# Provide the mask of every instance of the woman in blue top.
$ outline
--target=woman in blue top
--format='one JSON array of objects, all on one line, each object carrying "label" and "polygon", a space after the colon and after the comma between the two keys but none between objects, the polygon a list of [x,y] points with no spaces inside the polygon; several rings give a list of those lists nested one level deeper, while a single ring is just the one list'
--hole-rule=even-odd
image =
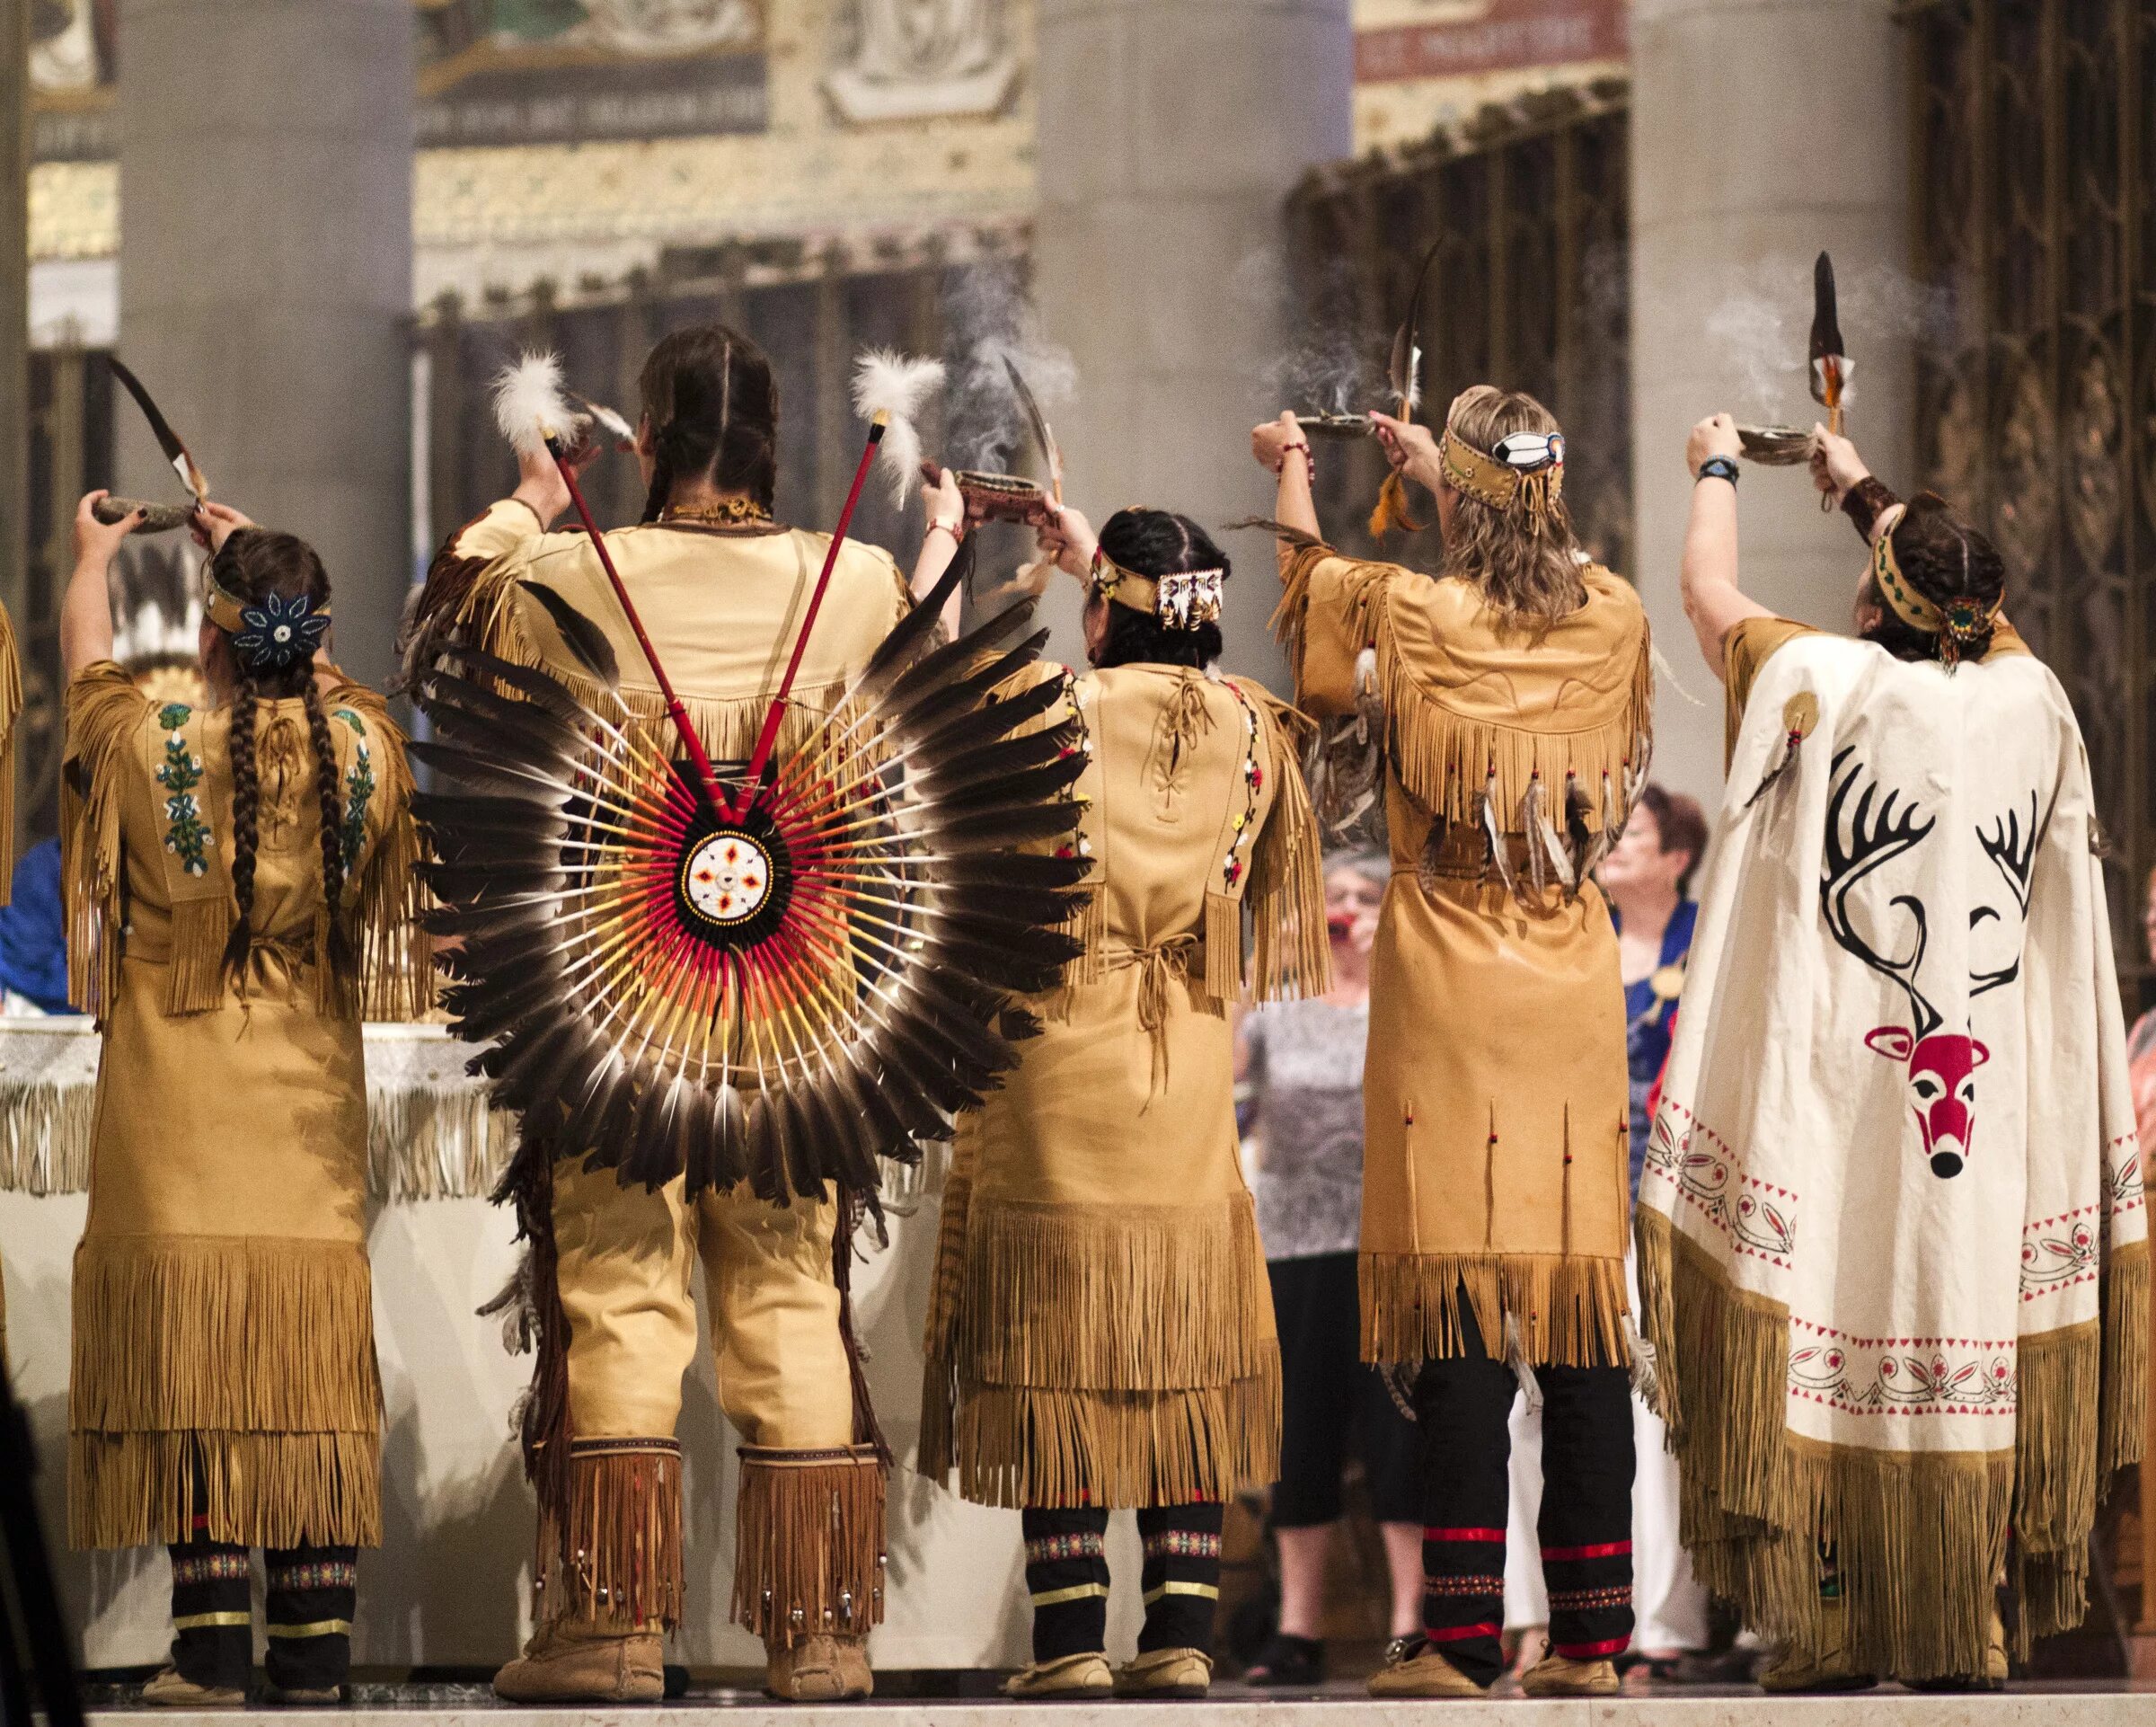
[{"label": "woman in blue top", "polygon": [[1687,890],[1706,844],[1706,825],[1700,804],[1691,798],[1652,784],[1644,790],[1621,837],[1604,859],[1597,874],[1619,931],[1621,973],[1625,990],[1630,1111],[1630,1180],[1635,1196],[1649,1130],[1645,1101],[1666,1058],[1698,910]]},{"label": "woman in blue top", "polygon": [[[1651,784],[1642,793],[1621,835],[1597,872],[1618,927],[1621,980],[1625,987],[1630,1113],[1630,1178],[1635,1196],[1649,1132],[1647,1099],[1666,1059],[1698,911],[1687,890],[1708,839],[1703,812],[1693,799]],[[1669,1672],[1681,1653],[1706,1647],[1710,1641],[1706,1596],[1694,1580],[1678,1537],[1678,1488],[1674,1460],[1666,1452],[1659,1423],[1647,1407],[1634,1401],[1635,1447],[1639,1461],[1634,1496],[1635,1648],[1658,1674]]]}]

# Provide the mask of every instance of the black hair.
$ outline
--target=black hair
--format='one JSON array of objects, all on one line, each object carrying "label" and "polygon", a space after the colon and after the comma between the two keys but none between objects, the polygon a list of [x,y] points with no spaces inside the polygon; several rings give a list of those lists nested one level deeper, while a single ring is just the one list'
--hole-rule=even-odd
[{"label": "black hair", "polygon": [[656,461],[642,519],[657,520],[678,483],[702,478],[721,492],[743,492],[767,511],[772,508],[776,479],[779,391],[770,361],[755,343],[726,325],[709,323],[673,332],[654,345],[639,378],[643,409],[651,430]]},{"label": "black hair", "polygon": [[[1972,601],[1984,621],[1957,644],[1961,659],[1980,660],[1989,651],[1993,633],[1991,618],[2004,593],[2004,562],[1989,538],[1963,521],[1940,495],[1925,491],[1912,498],[1891,536],[1895,562],[1909,587],[1943,611],[1955,601]],[[1915,660],[1940,658],[1944,635],[1921,631],[1905,622],[1879,592],[1876,576],[1868,573],[1862,591],[1863,601],[1878,608],[1878,622],[1864,633],[1865,639],[1882,646],[1899,659]]]},{"label": "black hair", "polygon": [[[341,914],[344,882],[342,804],[334,745],[317,686],[312,655],[280,668],[252,668],[234,651],[235,691],[228,741],[233,779],[232,828],[234,849],[231,874],[236,914],[222,961],[236,983],[242,977],[250,953],[259,829],[260,789],[256,758],[259,702],[302,698],[314,757],[321,822],[320,848],[323,890],[329,916],[331,968],[339,978],[350,976],[357,961],[350,928]],[[320,557],[307,543],[287,533],[246,527],[230,534],[214,561],[217,581],[236,598],[257,605],[272,594],[282,600],[303,595],[319,610],[330,601],[330,584]]]},{"label": "black hair", "polygon": [[[1149,578],[1200,570],[1221,570],[1224,582],[1231,571],[1230,560],[1202,527],[1180,513],[1140,508],[1119,510],[1104,524],[1098,537],[1100,549],[1110,560],[1135,575]],[[1218,623],[1207,622],[1189,630],[1165,628],[1153,615],[1110,601],[1108,606],[1108,633],[1094,663],[1102,669],[1130,663],[1168,664],[1201,669],[1220,658],[1224,642]]]}]

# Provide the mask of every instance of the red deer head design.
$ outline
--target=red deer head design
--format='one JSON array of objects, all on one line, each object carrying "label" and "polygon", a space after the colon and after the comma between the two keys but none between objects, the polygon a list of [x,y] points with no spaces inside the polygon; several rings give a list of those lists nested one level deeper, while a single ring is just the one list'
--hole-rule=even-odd
[{"label": "red deer head design", "polygon": [[[1850,917],[1848,899],[1856,884],[1887,862],[1914,849],[1932,830],[1936,819],[1922,819],[1914,802],[1867,781],[1861,764],[1851,764],[1853,749],[1844,748],[1833,759],[1821,893],[1824,915],[1838,945],[1902,987],[1910,1003],[1912,1024],[1878,1026],[1865,1036],[1868,1049],[1905,1066],[1908,1101],[1933,1175],[1945,1179],[1957,1175],[1971,1153],[1975,1120],[1975,1071],[1990,1058],[1985,1045],[1966,1033],[1941,1032],[1942,1017],[1917,987],[1929,934],[1927,908],[1913,895],[1896,895],[1889,904],[1909,911],[1913,937],[1906,955],[1893,958],[1873,948]],[[2037,828],[2036,797],[2031,793],[2031,819],[2025,831],[2016,811],[2001,818],[1994,831],[1977,829],[1978,844],[2004,877],[2025,922]],[[2010,961],[2000,970],[1970,974],[1970,998],[2012,981],[2020,969],[2019,941]],[[2001,916],[1988,904],[1971,911],[1971,930]]]}]

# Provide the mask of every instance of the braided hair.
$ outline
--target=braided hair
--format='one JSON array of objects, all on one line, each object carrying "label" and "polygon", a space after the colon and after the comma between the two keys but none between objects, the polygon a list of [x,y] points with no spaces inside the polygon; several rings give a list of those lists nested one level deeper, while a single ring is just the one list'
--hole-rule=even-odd
[{"label": "braided hair", "polygon": [[745,492],[767,512],[772,509],[776,476],[779,391],[770,361],[753,341],[725,325],[709,323],[673,332],[654,346],[642,368],[640,382],[644,413],[653,441],[654,465],[642,519],[657,521],[679,483],[704,480],[720,492]]},{"label": "braided hair", "polygon": [[[1231,571],[1230,560],[1202,526],[1180,513],[1132,507],[1119,510],[1102,525],[1099,536],[1100,548],[1118,565],[1136,575],[1151,579],[1197,570],[1222,570],[1224,579]],[[1217,623],[1206,622],[1188,630],[1170,629],[1148,614],[1112,602],[1107,606],[1107,634],[1094,663],[1103,669],[1131,663],[1175,665],[1201,669],[1218,659],[1223,650],[1223,634]]]},{"label": "braided hair", "polygon": [[[1895,561],[1909,586],[1943,612],[1957,601],[1974,602],[1984,620],[1956,644],[1959,658],[1980,661],[1990,650],[1993,634],[1993,615],[2004,595],[2005,571],[2001,556],[1987,536],[1967,525],[1939,494],[1925,490],[1910,499],[1902,518],[1891,531]],[[1916,629],[1900,617],[1879,592],[1876,577],[1866,575],[1861,598],[1878,610],[1878,621],[1863,634],[1902,660],[1920,660],[1942,657],[1942,636]]]},{"label": "braided hair", "polygon": [[[329,960],[334,976],[349,977],[357,961],[349,922],[340,916],[344,885],[341,800],[336,755],[310,651],[286,657],[282,662],[243,650],[228,633],[221,641],[234,663],[234,690],[229,739],[233,784],[231,874],[236,914],[222,961],[235,983],[243,977],[251,949],[260,819],[260,790],[257,752],[260,703],[296,698],[303,700],[314,765],[320,812],[322,881],[329,918]],[[328,603],[331,587],[320,558],[307,544],[290,534],[250,527],[231,534],[214,560],[219,585],[253,608],[273,598],[286,603],[303,598],[318,610]]]}]

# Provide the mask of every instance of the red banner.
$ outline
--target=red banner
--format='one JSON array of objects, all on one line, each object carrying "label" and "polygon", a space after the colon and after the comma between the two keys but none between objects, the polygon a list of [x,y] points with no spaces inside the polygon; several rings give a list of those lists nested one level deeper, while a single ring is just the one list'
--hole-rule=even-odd
[{"label": "red banner", "polygon": [[1356,36],[1356,78],[1365,84],[1460,76],[1521,67],[1624,58],[1628,50],[1626,0],[1492,0],[1481,17],[1441,23],[1401,26],[1361,31]]}]

